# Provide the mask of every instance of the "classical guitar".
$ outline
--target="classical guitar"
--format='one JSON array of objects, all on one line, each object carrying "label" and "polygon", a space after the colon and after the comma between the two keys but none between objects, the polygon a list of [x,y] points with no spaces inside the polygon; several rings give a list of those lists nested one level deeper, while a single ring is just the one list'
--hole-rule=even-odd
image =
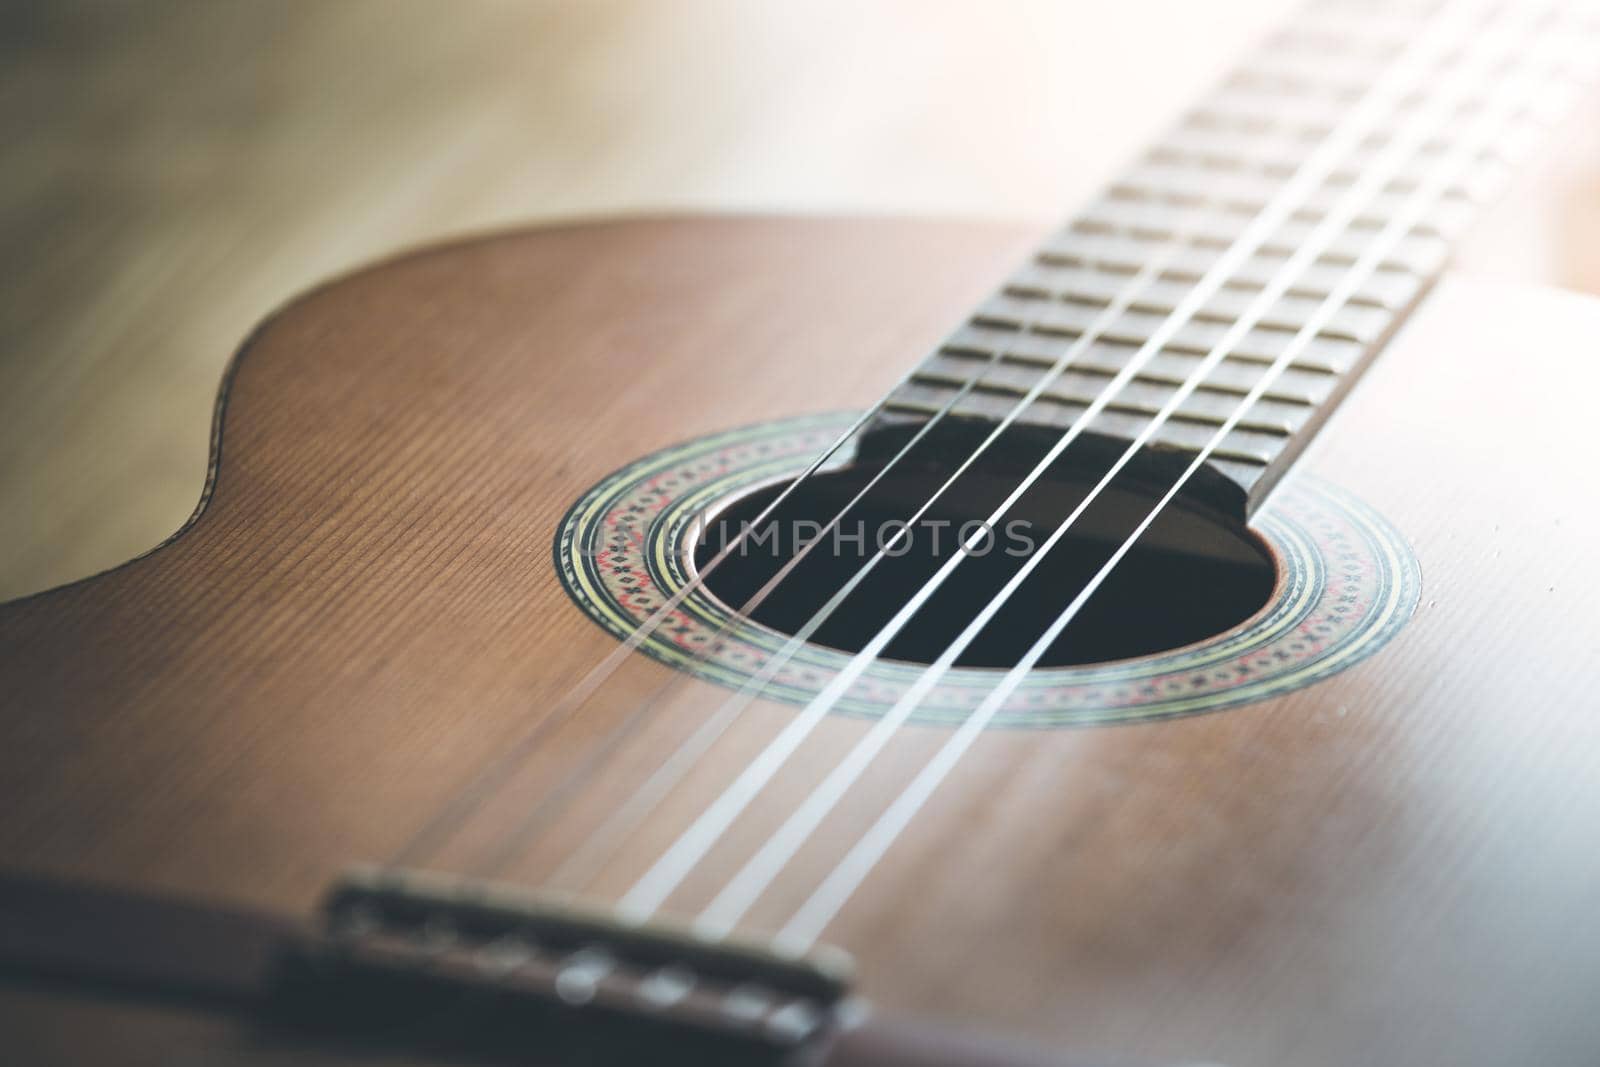
[{"label": "classical guitar", "polygon": [[272,316],[242,345],[219,394],[209,481],[195,518],[160,548],[111,572],[0,607],[0,969],[6,1063],[1004,1065],[1060,1063],[1578,1065],[1600,1063],[1600,635],[1592,525],[1600,302],[1437,278],[1462,232],[1592,71],[1600,28],[1592,6],[1528,2],[1348,3],[1315,5],[1271,39],[1065,226],[1047,236],[974,224],[741,218],[634,219],[504,233],[410,253],[317,288]]}]

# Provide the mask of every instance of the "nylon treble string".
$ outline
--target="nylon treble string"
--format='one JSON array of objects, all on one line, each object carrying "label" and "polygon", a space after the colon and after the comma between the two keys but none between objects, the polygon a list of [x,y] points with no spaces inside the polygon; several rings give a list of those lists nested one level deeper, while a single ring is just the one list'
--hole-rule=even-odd
[{"label": "nylon treble string", "polygon": [[[861,415],[697,573],[562,698],[549,716],[539,721],[463,788],[390,860],[396,866],[415,866],[438,853],[467,820],[528,763],[538,746],[593,697],[633,651],[649,636],[776,512],[778,508],[884,408],[894,393],[911,380],[918,368],[914,365],[868,411]],[[1010,343],[995,349],[847,503],[749,599],[720,624],[712,636],[691,658],[691,666],[707,661],[814,549],[960,402],[986,381],[988,372],[1014,352]],[[542,798],[487,860],[474,866],[474,874],[489,875],[504,869],[523,850],[546,818],[569,800],[576,787],[646,723],[646,713],[666,698],[670,689],[691,683],[691,678],[681,674],[670,677],[638,703],[606,741]],[[1141,271],[1111,302],[1119,314],[1126,309],[1144,282],[1157,275],[1177,252],[1177,244],[1165,251],[1166,259]],[[1053,365],[1044,381],[1019,400],[1014,410],[1019,413],[1060,376],[1087,345],[1075,345]],[[708,723],[681,746],[709,746],[727,724]],[[1017,334],[1024,337],[1036,324],[1037,312],[1022,321]],[[973,459],[986,450],[992,439],[980,446]]]},{"label": "nylon treble string", "polygon": [[[1456,13],[1438,20],[1433,30],[1410,42],[1400,58],[1370,88],[1170,313],[1082,416],[1060,438],[1045,457],[984,523],[991,529],[1113,398],[1262,244],[1355,147],[1359,146],[1402,93],[1412,90],[1454,37],[1444,34],[1459,21],[1464,24],[1455,36],[1464,36],[1473,23],[1462,13],[1480,4],[1458,4]],[[619,904],[624,913],[638,919],[652,915],[789,757],[798,745],[965,557],[966,551],[955,553],[894,617],[777,736],[630,889]],[[778,655],[792,655],[805,638],[798,634]],[[734,699],[754,699],[755,691],[749,684]],[[830,613],[844,597],[836,595],[821,611]]]},{"label": "nylon treble string", "polygon": [[[1479,136],[1460,144],[1411,196],[1313,313],[1256,384],[1144,518],[1022,656],[850,850],[781,929],[777,937],[788,948],[797,952],[812,944],[848,900],[989,722],[1139,539],[1261,396],[1358,290],[1464,170],[1468,169],[1505,123],[1516,99],[1504,94],[1477,125]],[[714,923],[720,927],[736,904],[751,900],[761,887],[747,886],[739,896],[724,900]]]},{"label": "nylon treble string", "polygon": [[[895,536],[857,571],[744,685],[693,733],[551,877],[552,884],[580,887],[608,860],[621,840],[741,715],[790,658],[885,558],[890,558],[900,540],[1033,404],[1127,311],[1142,292],[1169,267],[1193,233],[1186,229],[1125,284],[1051,365],[1037,383],[1021,396],[986,436],[917,511],[907,518]],[[1030,331],[1041,312],[1035,312],[1024,320],[1018,331],[1020,337]],[[1008,343],[993,357],[1002,360],[1012,349]],[[806,545],[807,552],[820,542],[827,529]],[[771,585],[788,572],[785,568]]]}]

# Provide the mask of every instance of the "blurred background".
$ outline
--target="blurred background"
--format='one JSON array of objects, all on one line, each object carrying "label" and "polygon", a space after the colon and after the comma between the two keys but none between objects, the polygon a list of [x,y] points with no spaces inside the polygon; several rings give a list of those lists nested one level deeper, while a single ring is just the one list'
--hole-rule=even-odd
[{"label": "blurred background", "polygon": [[[465,231],[582,216],[674,210],[927,215],[1054,222],[1087,197],[1291,7],[1282,0],[806,0],[577,0],[517,3],[486,0],[154,0],[144,3],[41,0],[0,3],[0,600],[100,571],[154,546],[184,522],[202,492],[215,390],[231,352],[254,323],[300,289],[398,248]],[[1600,293],[1600,122],[1590,107],[1466,249],[1464,269]]]}]

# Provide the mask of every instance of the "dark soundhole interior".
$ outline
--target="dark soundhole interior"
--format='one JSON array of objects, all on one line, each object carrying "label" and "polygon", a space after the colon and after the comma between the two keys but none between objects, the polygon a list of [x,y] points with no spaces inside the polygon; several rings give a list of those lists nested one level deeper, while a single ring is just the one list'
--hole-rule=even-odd
[{"label": "dark soundhole interior", "polygon": [[[723,604],[785,634],[795,634],[911,517],[978,446],[989,427],[961,420],[946,420],[949,425],[929,434],[848,512],[832,533],[818,534],[908,440],[912,427],[880,430],[866,438],[849,466],[812,476],[759,525],[753,523],[786,485],[760,487],[712,511],[692,551],[701,570],[748,525],[745,542],[707,574],[706,587]],[[1235,627],[1265,606],[1276,583],[1272,557],[1240,520],[1242,495],[1219,475],[1207,471],[1196,477],[1141,537],[1040,660],[1044,667],[1096,663],[1152,654],[1200,641]],[[1044,456],[1055,436],[1048,431],[1014,426],[971,466],[843,602],[809,640],[846,652],[859,652],[959,548],[960,530],[979,534],[982,522]],[[1085,435],[1062,455],[968,555],[885,650],[886,658],[925,664],[937,658],[1082,501],[1123,447]],[[1030,648],[1175,481],[1182,458],[1155,452],[1126,467],[1089,506],[959,659],[959,666],[1010,667]],[[801,546],[816,538],[816,547],[754,607],[746,606]]]}]

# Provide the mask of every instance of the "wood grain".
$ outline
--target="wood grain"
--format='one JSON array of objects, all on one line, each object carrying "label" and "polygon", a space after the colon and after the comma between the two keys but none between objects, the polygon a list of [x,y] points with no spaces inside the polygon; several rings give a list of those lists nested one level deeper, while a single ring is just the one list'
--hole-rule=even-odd
[{"label": "wood grain", "polygon": [[[867,403],[1011,262],[1033,235],[1022,230],[932,224],[693,219],[562,227],[438,249],[392,262],[309,294],[253,335],[232,377],[211,504],[172,545],[103,577],[0,608],[2,853],[15,868],[297,911],[344,862],[387,856],[481,763],[533,722],[612,642],[567,602],[550,569],[549,542],[563,507],[609,469],[672,440],[745,421]],[[1236,1063],[1588,1064],[1600,1037],[1589,1003],[1600,959],[1589,911],[1600,886],[1600,721],[1594,717],[1593,505],[1586,405],[1596,389],[1600,302],[1456,283],[1437,294],[1334,419],[1306,465],[1372,503],[1410,537],[1424,573],[1423,608],[1380,655],[1310,690],[1222,714],[1112,729],[986,735],[828,935],[859,955],[864,991],[889,1009],[999,1028],[1083,1050]],[[759,930],[785,915],[944,735],[911,729],[750,919]],[[863,726],[833,720],[672,905],[683,910],[708,894]],[[605,894],[624,884],[790,712],[754,713],[595,886]],[[605,735],[625,708],[600,701],[547,746],[518,788],[535,792]],[[619,777],[506,873],[535,882],[622,786]],[[18,993],[2,1007],[67,1051],[76,1019]],[[711,700],[692,684],[632,759],[644,762]],[[490,808],[448,859],[469,868],[522,804]],[[624,684],[648,686],[666,669],[640,660]]]}]

